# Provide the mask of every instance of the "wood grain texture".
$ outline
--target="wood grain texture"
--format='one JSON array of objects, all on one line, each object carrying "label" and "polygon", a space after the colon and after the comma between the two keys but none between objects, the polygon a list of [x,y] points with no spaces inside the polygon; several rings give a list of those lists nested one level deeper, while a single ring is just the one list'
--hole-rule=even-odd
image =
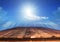
[{"label": "wood grain texture", "polygon": [[56,30],[48,28],[44,28],[40,27],[41,28],[36,27],[32,28],[34,27],[17,27],[12,29],[1,31],[0,32],[0,38],[45,38],[56,37],[60,37],[60,31],[58,30]]},{"label": "wood grain texture", "polygon": [[[9,30],[0,31],[0,38],[55,38],[60,38],[60,30],[56,30],[48,28],[38,27],[15,27],[17,28],[7,29]],[[44,41],[40,40],[42,41],[31,41],[33,40],[27,41],[15,41],[18,42],[60,42],[60,40],[56,40],[56,39],[55,40],[51,39],[50,41],[48,40]],[[16,42],[14,41],[5,41],[8,42]],[[1,42],[6,42],[4,41],[0,41]]]}]

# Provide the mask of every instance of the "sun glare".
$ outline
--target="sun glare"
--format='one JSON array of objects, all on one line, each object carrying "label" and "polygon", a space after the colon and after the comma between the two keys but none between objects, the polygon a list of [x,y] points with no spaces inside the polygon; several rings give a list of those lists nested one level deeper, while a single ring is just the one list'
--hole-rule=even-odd
[{"label": "sun glare", "polygon": [[32,14],[32,9],[30,8],[26,8],[25,11],[26,14]]},{"label": "sun glare", "polygon": [[35,14],[35,12],[38,12],[35,10],[36,9],[31,6],[27,6],[25,7],[24,7],[22,11],[23,11],[23,15],[24,19],[29,20],[36,20],[40,18],[40,17]]}]

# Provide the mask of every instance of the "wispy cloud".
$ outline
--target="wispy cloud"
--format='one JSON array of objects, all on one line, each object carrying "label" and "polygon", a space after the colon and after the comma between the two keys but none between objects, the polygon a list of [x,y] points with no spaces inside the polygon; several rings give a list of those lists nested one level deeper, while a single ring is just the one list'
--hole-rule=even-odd
[{"label": "wispy cloud", "polygon": [[57,10],[56,10],[53,12],[54,16],[58,19],[60,19],[60,7],[58,7]]},{"label": "wispy cloud", "polygon": [[0,28],[0,30],[4,30],[9,29],[13,27],[15,27],[16,23],[12,21],[8,21],[4,23]]},{"label": "wispy cloud", "polygon": [[4,28],[9,27],[12,23],[13,22],[9,21],[4,24],[3,25]]},{"label": "wispy cloud", "polygon": [[6,16],[7,14],[7,13],[1,6],[0,8],[0,16]]},{"label": "wispy cloud", "polygon": [[59,24],[60,24],[60,7],[58,7],[56,11],[53,12],[53,13],[55,17],[55,21]]},{"label": "wispy cloud", "polygon": [[3,20],[4,17],[7,17],[6,14],[7,16],[7,12],[1,7],[0,8],[0,21]]},{"label": "wispy cloud", "polygon": [[48,21],[48,23],[47,21],[45,25],[50,28],[56,29],[60,30],[59,27],[60,27],[57,23],[50,21]]},{"label": "wispy cloud", "polygon": [[43,16],[41,16],[40,19],[49,19],[49,17]]},{"label": "wispy cloud", "polygon": [[[0,8],[0,30],[4,30],[14,27],[14,26],[16,23],[6,18],[9,18],[7,17],[7,13],[1,6]],[[3,24],[2,25],[2,23],[3,23]]]}]

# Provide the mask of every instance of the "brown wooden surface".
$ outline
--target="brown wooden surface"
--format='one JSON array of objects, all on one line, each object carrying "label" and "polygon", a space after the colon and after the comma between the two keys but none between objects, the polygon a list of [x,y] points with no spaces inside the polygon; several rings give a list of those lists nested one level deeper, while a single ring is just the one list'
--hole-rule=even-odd
[{"label": "brown wooden surface", "polygon": [[[26,38],[30,38],[29,40],[22,40],[20,41],[21,40],[16,41],[12,40],[13,41],[6,41],[5,39],[5,41],[2,39],[3,40],[0,39],[0,42],[54,42],[60,42],[60,30],[56,30],[48,28],[38,27],[17,27],[15,28],[2,31],[0,31],[0,38],[4,38],[8,39],[9,38],[19,38],[17,39]],[[40,39],[40,40],[37,40],[35,39],[35,41],[33,40],[31,40],[32,38],[40,38]],[[41,39],[42,38],[44,39],[41,40]],[[48,40],[48,38],[49,38],[49,39]],[[57,40],[57,38],[58,38],[58,39]]]},{"label": "brown wooden surface", "polygon": [[50,29],[39,27],[41,28],[36,27],[32,28],[34,27],[23,27],[25,28],[21,27],[17,27],[12,29],[1,31],[0,32],[0,38],[48,38],[55,37],[59,38],[60,36],[60,31],[58,30],[51,29],[49,28]]}]

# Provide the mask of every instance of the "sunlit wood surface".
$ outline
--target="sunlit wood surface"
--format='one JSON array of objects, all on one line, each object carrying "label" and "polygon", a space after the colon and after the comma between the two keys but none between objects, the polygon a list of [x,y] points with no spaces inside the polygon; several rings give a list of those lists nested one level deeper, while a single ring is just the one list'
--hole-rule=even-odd
[{"label": "sunlit wood surface", "polygon": [[[0,38],[60,38],[60,30],[56,30],[48,28],[38,27],[17,27],[15,28],[2,31],[0,31]],[[43,40],[41,41],[37,40],[39,41],[31,41],[33,40],[27,41],[0,41],[1,42],[60,42],[60,40],[51,40],[53,39],[44,41]]]}]

